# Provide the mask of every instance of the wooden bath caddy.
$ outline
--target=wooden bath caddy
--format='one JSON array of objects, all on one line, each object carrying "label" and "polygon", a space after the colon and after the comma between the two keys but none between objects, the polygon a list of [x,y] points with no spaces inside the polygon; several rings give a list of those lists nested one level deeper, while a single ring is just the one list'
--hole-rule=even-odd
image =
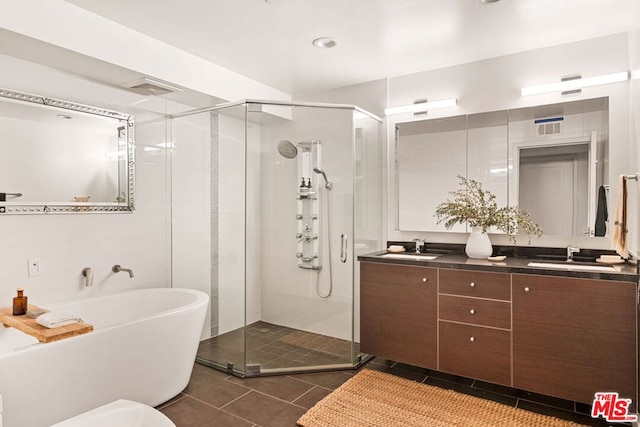
[{"label": "wooden bath caddy", "polygon": [[[93,325],[88,324],[81,322],[71,324],[55,328],[47,328],[37,323],[35,319],[30,318],[25,315],[16,316],[12,315],[12,308],[0,309],[0,321],[7,327],[13,327],[29,335],[33,336],[41,342],[44,343],[52,342],[86,333],[93,330]],[[38,309],[38,307],[29,304],[29,309]]]}]

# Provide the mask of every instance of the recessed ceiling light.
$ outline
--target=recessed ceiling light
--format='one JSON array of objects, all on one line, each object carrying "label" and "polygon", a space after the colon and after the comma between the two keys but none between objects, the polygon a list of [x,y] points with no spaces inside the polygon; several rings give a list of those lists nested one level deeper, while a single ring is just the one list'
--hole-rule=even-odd
[{"label": "recessed ceiling light", "polygon": [[319,37],[321,38],[316,38],[312,43],[313,45],[319,48],[330,48],[335,47],[338,43],[339,42],[335,39],[330,37]]},{"label": "recessed ceiling light", "polygon": [[71,120],[72,118],[71,116],[62,114],[58,114],[57,117],[62,119]]},{"label": "recessed ceiling light", "polygon": [[497,3],[503,0],[476,0],[477,3],[481,5],[485,5],[490,4]]}]

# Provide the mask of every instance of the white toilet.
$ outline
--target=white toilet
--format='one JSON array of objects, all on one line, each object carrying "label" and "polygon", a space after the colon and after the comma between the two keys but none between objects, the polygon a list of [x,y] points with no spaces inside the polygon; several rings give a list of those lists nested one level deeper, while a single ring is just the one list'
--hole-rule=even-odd
[{"label": "white toilet", "polygon": [[[94,427],[176,427],[172,421],[159,411],[147,405],[135,401],[120,399],[86,412],[79,415],[56,424],[50,427],[85,427],[89,426]],[[1,400],[0,402],[0,419],[1,417]]]}]

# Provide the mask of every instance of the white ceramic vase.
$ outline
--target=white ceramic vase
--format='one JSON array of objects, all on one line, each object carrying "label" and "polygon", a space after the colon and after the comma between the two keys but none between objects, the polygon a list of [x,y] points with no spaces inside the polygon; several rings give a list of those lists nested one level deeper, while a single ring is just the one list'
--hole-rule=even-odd
[{"label": "white ceramic vase", "polygon": [[465,249],[466,254],[469,258],[480,259],[484,259],[492,255],[492,246],[488,235],[482,231],[482,227],[471,227],[471,233],[469,236]]}]

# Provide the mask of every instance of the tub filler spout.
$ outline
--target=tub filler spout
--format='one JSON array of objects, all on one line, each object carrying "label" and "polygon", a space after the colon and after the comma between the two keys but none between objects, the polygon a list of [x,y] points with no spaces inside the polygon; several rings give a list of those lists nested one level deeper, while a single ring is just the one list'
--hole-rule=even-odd
[{"label": "tub filler spout", "polygon": [[123,272],[127,272],[129,273],[129,277],[132,278],[134,277],[134,273],[133,273],[132,269],[124,268],[119,265],[115,265],[112,267],[112,271],[115,273]]}]

